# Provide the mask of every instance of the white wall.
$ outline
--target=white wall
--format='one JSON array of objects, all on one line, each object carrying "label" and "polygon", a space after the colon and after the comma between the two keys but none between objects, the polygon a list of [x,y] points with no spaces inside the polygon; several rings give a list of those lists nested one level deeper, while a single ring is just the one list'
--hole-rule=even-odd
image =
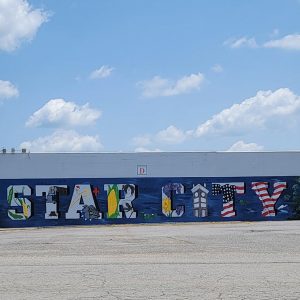
[{"label": "white wall", "polygon": [[[50,153],[32,153],[28,154],[14,153],[0,154],[0,179],[27,178],[92,178],[157,177],[216,177],[249,176],[300,176],[300,152],[244,152],[240,153],[234,152],[161,152],[159,153]],[[147,175],[137,175],[137,165],[147,165]]]}]

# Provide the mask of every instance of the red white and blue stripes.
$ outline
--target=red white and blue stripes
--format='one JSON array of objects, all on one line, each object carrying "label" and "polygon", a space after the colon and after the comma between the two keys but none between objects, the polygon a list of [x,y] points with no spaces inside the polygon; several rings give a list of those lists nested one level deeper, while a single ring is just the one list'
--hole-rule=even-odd
[{"label": "red white and blue stripes", "polygon": [[245,186],[244,182],[234,182],[230,183],[213,183],[212,186],[212,195],[215,195],[222,194],[223,198],[223,209],[221,212],[221,216],[224,217],[232,217],[236,216],[236,212],[234,208],[235,197],[235,193],[239,194],[243,194],[245,191]]},{"label": "red white and blue stripes", "polygon": [[287,183],[285,182],[277,182],[273,184],[274,189],[273,193],[270,197],[268,190],[268,183],[266,182],[252,182],[252,188],[255,192],[256,194],[262,202],[263,208],[262,215],[266,217],[271,217],[276,215],[275,208],[276,201],[277,201],[281,194],[282,194],[283,190],[287,188]]}]

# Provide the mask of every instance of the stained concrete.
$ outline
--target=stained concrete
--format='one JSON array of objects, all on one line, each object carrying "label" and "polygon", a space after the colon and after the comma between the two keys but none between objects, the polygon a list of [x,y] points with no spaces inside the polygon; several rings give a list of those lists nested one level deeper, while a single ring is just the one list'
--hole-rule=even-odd
[{"label": "stained concrete", "polygon": [[83,227],[67,227],[12,229],[0,229],[0,299],[7,299],[129,299],[279,299],[300,299],[300,221],[277,222],[238,223],[204,223]]}]

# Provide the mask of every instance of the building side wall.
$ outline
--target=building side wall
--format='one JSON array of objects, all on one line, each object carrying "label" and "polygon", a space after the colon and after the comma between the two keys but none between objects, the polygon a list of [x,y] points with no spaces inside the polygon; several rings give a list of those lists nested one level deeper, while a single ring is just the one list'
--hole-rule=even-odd
[{"label": "building side wall", "polygon": [[[215,152],[184,152],[180,153],[104,153],[94,154],[90,153],[80,154],[69,153],[43,154],[34,153],[18,154],[0,154],[0,179],[12,179],[17,178],[21,179],[30,178],[122,178],[145,177],[212,177],[257,176],[298,176],[300,173],[300,152],[261,152],[237,153]],[[144,174],[139,172],[140,168],[144,168]]]}]

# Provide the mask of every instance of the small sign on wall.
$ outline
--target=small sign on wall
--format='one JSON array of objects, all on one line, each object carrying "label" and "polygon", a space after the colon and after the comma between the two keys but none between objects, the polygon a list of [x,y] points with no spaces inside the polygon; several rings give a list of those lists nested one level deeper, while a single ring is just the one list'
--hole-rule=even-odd
[{"label": "small sign on wall", "polygon": [[147,165],[137,165],[137,175],[147,175]]}]

